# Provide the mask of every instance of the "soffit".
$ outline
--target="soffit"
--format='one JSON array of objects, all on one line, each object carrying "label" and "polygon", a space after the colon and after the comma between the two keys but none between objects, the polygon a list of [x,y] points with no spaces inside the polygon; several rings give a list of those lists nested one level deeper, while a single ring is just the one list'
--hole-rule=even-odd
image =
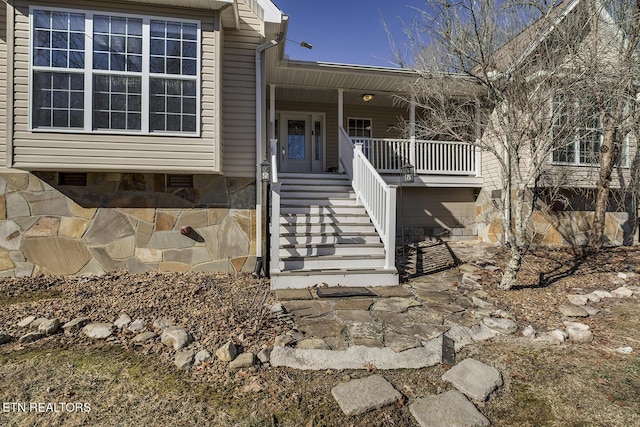
[{"label": "soffit", "polygon": [[228,4],[233,4],[235,0],[124,0],[125,2],[136,3],[141,3],[161,5],[177,7],[192,8],[200,9],[217,10]]}]

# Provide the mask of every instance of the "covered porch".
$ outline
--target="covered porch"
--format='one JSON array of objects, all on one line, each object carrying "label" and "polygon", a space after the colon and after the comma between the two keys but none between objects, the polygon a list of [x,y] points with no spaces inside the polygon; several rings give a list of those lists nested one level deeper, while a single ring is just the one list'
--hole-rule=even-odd
[{"label": "covered porch", "polygon": [[[411,164],[416,174],[413,186],[455,187],[477,187],[482,185],[481,152],[469,141],[442,141],[418,139],[413,131],[416,119],[422,112],[416,110],[415,104],[399,96],[417,76],[412,71],[389,68],[356,67],[340,64],[328,64],[285,61],[274,74],[269,72],[266,109],[268,136],[263,152],[268,153],[267,141],[277,139],[279,170],[296,173],[343,171],[343,142],[353,149],[360,143],[364,155],[389,184],[399,183],[401,167]],[[401,123],[408,125],[401,129]]]}]

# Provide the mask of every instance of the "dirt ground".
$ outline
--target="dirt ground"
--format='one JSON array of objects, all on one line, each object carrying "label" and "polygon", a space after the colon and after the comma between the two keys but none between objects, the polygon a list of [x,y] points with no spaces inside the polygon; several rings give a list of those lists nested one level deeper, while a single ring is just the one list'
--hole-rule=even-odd
[{"label": "dirt ground", "polygon": [[[365,370],[353,370],[310,372],[260,366],[233,372],[217,359],[187,371],[178,371],[172,364],[173,352],[160,344],[134,345],[123,331],[112,340],[97,342],[78,336],[55,335],[23,346],[14,341],[0,346],[0,425],[21,426],[164,426],[168,425],[265,426],[416,426],[407,406],[417,398],[446,391],[452,386],[442,381],[443,366],[417,370],[378,371],[405,397],[397,404],[356,417],[345,417],[330,394],[331,388],[344,381],[372,374]],[[594,333],[595,340],[588,344],[538,344],[517,334],[467,346],[458,355],[458,361],[471,356],[501,370],[506,384],[477,407],[497,426],[640,426],[640,298],[625,299],[612,299],[593,304],[601,312],[584,320]],[[118,273],[101,277],[1,279],[0,284],[0,330],[19,337],[22,331],[15,324],[27,315],[71,319],[80,315],[103,321],[113,321],[121,313],[144,319],[170,318],[193,333],[200,347],[213,350],[231,337],[247,351],[257,351],[292,326],[287,320],[270,317],[267,307],[275,301],[266,281],[255,280],[248,275],[158,274],[131,275]],[[521,329],[531,324],[539,332],[563,327],[559,306],[567,303],[566,294],[617,289],[617,272],[640,272],[640,248],[618,248],[587,256],[567,250],[536,250],[527,256],[519,278],[520,287],[509,291],[497,291],[498,274],[483,270],[483,287],[495,305],[511,313]],[[18,404],[43,403],[42,410],[22,412]],[[616,349],[627,346],[634,348],[631,354],[620,354]],[[507,254],[501,254],[496,264],[503,265]],[[627,283],[638,286],[637,276]]]}]

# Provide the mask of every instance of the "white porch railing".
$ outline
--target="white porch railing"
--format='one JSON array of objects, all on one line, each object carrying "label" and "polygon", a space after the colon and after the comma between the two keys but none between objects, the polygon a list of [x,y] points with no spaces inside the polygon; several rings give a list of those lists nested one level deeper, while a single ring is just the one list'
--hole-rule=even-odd
[{"label": "white porch railing", "polygon": [[419,140],[413,141],[401,139],[353,138],[353,144],[361,143],[363,147],[363,152],[374,167],[381,173],[399,173],[402,166],[408,163],[414,165],[416,174],[464,175],[469,176],[480,176],[480,151],[477,147],[464,142]]},{"label": "white porch railing", "polygon": [[272,139],[270,148],[271,158],[271,205],[270,238],[270,271],[279,271],[279,240],[281,185],[278,178],[278,171],[277,164],[278,156],[277,139]]},{"label": "white porch railing", "polygon": [[385,269],[395,269],[396,199],[397,186],[387,184],[363,152],[361,143],[352,144],[344,129],[340,128],[339,145],[341,168],[346,172],[350,179],[358,200],[363,204],[384,245],[385,251]]}]

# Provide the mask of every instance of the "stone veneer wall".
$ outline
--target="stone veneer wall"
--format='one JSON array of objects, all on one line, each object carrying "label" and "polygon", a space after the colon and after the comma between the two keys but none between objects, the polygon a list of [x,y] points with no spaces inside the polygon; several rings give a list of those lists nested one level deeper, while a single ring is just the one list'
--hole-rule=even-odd
[{"label": "stone veneer wall", "polygon": [[[34,173],[0,173],[0,276],[96,274],[119,270],[143,272],[152,270],[178,272],[197,271],[228,272],[253,270],[256,250],[255,180],[248,178],[230,178],[214,175],[193,175],[193,188],[166,188],[165,174],[119,173],[87,173],[87,186],[62,186],[57,184],[58,173],[38,172]],[[180,233],[181,226],[191,226],[195,232],[188,237]]]},{"label": "stone veneer wall", "polygon": [[[594,214],[590,211],[552,211],[545,213],[541,211],[534,211],[529,226],[529,231],[532,243],[538,245],[558,246],[573,245],[577,246],[585,245],[588,241]],[[480,240],[491,243],[502,242],[503,234],[502,220],[497,208],[499,204],[496,200],[492,200],[488,192],[483,190],[478,198],[476,205],[477,224],[478,236]],[[629,214],[625,212],[607,212],[605,220],[605,244],[616,246],[639,243],[637,237],[630,234],[632,230],[629,224]]]}]

